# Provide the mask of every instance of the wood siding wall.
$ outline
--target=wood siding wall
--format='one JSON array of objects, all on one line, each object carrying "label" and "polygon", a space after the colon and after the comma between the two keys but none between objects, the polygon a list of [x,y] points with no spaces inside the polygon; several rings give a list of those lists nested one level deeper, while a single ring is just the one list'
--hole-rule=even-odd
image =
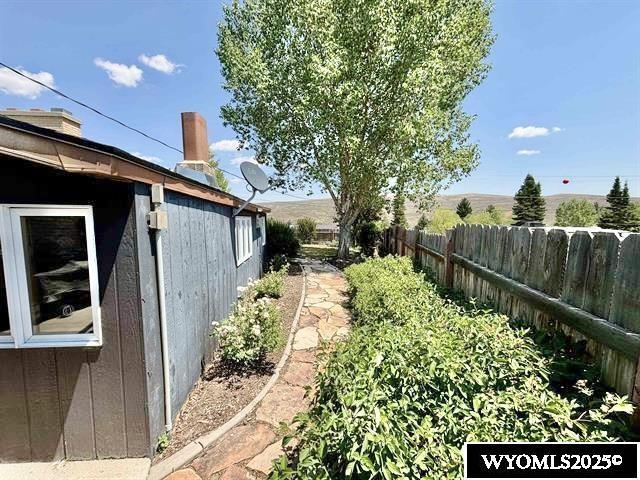
[{"label": "wood siding wall", "polygon": [[0,461],[50,461],[62,459],[83,459],[144,456],[149,454],[150,441],[146,407],[146,388],[137,258],[137,228],[133,207],[133,185],[58,172],[49,168],[30,165],[1,156],[2,176],[0,183],[0,203],[93,204],[104,346],[97,348],[1,349],[0,357]]},{"label": "wood siding wall", "polygon": [[[388,252],[411,256],[434,271],[436,280],[446,284],[447,264],[452,266],[450,287],[492,305],[501,312],[548,330],[559,328],[576,340],[585,340],[588,351],[601,363],[603,382],[621,393],[630,395],[637,404],[640,400],[640,381],[637,355],[628,350],[630,343],[638,345],[640,338],[640,234],[606,231],[587,232],[574,229],[468,225],[459,225],[445,235],[428,234],[395,227],[385,231],[384,243]],[[537,291],[558,301],[559,313],[565,306],[574,307],[598,318],[584,322],[555,315],[535,307],[532,300]],[[519,295],[510,287],[514,282],[530,287],[534,295]],[[501,285],[490,278],[495,272],[508,280]],[[449,242],[451,252],[445,251]]]},{"label": "wood siding wall", "polygon": [[[253,256],[239,266],[236,266],[235,245],[235,231],[231,208],[166,190],[163,208],[167,211],[169,226],[163,233],[163,250],[172,396],[172,411],[174,419],[200,376],[204,364],[209,360],[216,346],[210,335],[213,322],[218,322],[228,316],[238,296],[237,287],[245,286],[249,280],[261,277],[263,257],[262,239],[258,234],[255,215],[251,213],[253,230]],[[162,433],[164,406],[157,306],[157,298],[150,294],[155,291],[155,264],[151,260],[155,253],[148,232],[143,233],[149,208],[149,186],[139,185],[136,191],[136,206],[140,247],[141,287],[143,298],[147,373],[149,378],[148,390],[152,439]]]}]

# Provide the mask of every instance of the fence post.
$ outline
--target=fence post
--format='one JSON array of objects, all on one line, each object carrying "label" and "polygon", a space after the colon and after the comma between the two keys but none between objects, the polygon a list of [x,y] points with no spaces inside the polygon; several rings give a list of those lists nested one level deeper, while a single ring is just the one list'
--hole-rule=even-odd
[{"label": "fence post", "polygon": [[454,228],[446,232],[446,243],[444,251],[444,286],[449,289],[453,288],[454,268],[452,254],[454,251],[455,237],[457,228]]}]

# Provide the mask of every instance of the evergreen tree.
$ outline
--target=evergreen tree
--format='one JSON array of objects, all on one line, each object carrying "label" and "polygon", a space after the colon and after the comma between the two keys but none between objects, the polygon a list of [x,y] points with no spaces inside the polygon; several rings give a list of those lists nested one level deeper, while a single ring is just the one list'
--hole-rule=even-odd
[{"label": "evergreen tree", "polygon": [[400,226],[407,229],[408,223],[406,218],[405,207],[405,198],[403,194],[397,193],[393,201],[393,225]]},{"label": "evergreen tree", "polygon": [[429,223],[425,214],[423,213],[422,213],[416,226],[416,229],[420,230],[424,230],[427,228],[428,224]]},{"label": "evergreen tree", "polygon": [[458,204],[456,210],[457,215],[463,220],[467,217],[472,213],[472,208],[470,203],[466,197],[461,199],[461,200]]},{"label": "evergreen tree", "polygon": [[537,183],[532,175],[528,174],[515,196],[515,203],[512,209],[513,213],[513,220],[516,222],[534,221],[543,222],[546,210],[545,206],[546,202],[541,195],[541,184]]},{"label": "evergreen tree", "polygon": [[608,204],[603,210],[598,223],[598,227],[609,229],[634,231],[638,229],[640,221],[637,211],[632,205],[630,201],[629,189],[627,182],[622,188],[620,178],[616,177],[609,193],[606,198]]}]

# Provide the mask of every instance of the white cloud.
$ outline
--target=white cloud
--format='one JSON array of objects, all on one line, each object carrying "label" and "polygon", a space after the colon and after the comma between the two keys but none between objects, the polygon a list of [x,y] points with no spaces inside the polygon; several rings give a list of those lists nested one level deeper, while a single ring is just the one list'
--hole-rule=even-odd
[{"label": "white cloud", "polygon": [[553,132],[556,133],[564,131],[564,129],[556,126],[555,125],[552,129]]},{"label": "white cloud", "polygon": [[541,136],[546,136],[550,134],[549,129],[545,127],[528,126],[524,127],[520,126],[519,127],[515,127],[508,137],[509,139],[514,138],[529,138]]},{"label": "white cloud", "polygon": [[135,65],[128,66],[123,64],[114,63],[97,57],[94,61],[95,65],[105,70],[108,74],[109,78],[117,84],[123,85],[129,87],[136,87],[141,82],[143,75],[143,71]]},{"label": "white cloud", "polygon": [[171,62],[164,54],[159,54],[151,56],[148,56],[142,53],[139,57],[139,61],[151,68],[167,74],[179,73],[180,71],[179,67],[184,66],[179,64]]},{"label": "white cloud", "polygon": [[161,163],[161,159],[159,157],[144,155],[138,152],[131,152],[131,154],[141,159],[155,163]]},{"label": "white cloud", "polygon": [[230,139],[226,139],[215,142],[210,145],[210,149],[214,151],[237,151],[240,146],[240,141]]},{"label": "white cloud", "polygon": [[[36,99],[46,88],[23,77],[3,66],[0,70],[0,89],[4,94],[23,96],[32,99]],[[32,73],[21,68],[17,68],[18,71],[55,89],[54,78],[52,74],[44,71],[37,73]]]},{"label": "white cloud", "polygon": [[239,157],[234,158],[231,160],[231,164],[235,165],[239,165],[244,162],[252,162],[250,163],[258,164],[258,162],[256,161],[254,156],[241,156]]},{"label": "white cloud", "polygon": [[230,184],[231,183],[235,184],[237,183],[241,183],[242,181],[241,179],[233,177],[228,180]]},{"label": "white cloud", "polygon": [[541,153],[540,150],[535,150],[523,149],[517,151],[517,155],[522,155],[527,156],[536,155]]}]

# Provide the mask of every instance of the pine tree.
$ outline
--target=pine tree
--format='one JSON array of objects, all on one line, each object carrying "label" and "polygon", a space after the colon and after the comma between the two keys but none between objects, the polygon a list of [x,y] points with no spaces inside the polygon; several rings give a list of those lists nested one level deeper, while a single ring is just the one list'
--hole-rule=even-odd
[{"label": "pine tree", "polygon": [[630,196],[627,182],[621,189],[620,177],[616,177],[609,193],[606,198],[608,204],[603,210],[598,223],[599,227],[608,229],[636,231],[640,225],[640,219],[636,210],[630,202]]},{"label": "pine tree", "polygon": [[214,151],[210,149],[209,154],[209,160],[208,162],[212,169],[213,169],[217,184],[219,189],[225,192],[230,192],[229,183],[223,172],[219,168],[218,160],[216,159]]},{"label": "pine tree", "polygon": [[543,222],[546,210],[545,206],[545,200],[541,195],[541,187],[540,183],[536,183],[534,177],[528,174],[520,188],[515,195],[515,203],[512,209],[513,213],[513,218],[516,223],[520,222],[533,221]]},{"label": "pine tree", "polygon": [[400,226],[407,229],[408,223],[406,218],[405,209],[405,197],[401,193],[397,193],[393,201],[393,225]]},{"label": "pine tree", "polygon": [[472,213],[472,208],[470,203],[466,197],[461,199],[457,206],[456,211],[459,217],[463,220],[467,217]]},{"label": "pine tree", "polygon": [[416,229],[421,230],[425,230],[427,227],[429,222],[425,214],[423,212],[420,217],[418,222],[416,226]]}]

